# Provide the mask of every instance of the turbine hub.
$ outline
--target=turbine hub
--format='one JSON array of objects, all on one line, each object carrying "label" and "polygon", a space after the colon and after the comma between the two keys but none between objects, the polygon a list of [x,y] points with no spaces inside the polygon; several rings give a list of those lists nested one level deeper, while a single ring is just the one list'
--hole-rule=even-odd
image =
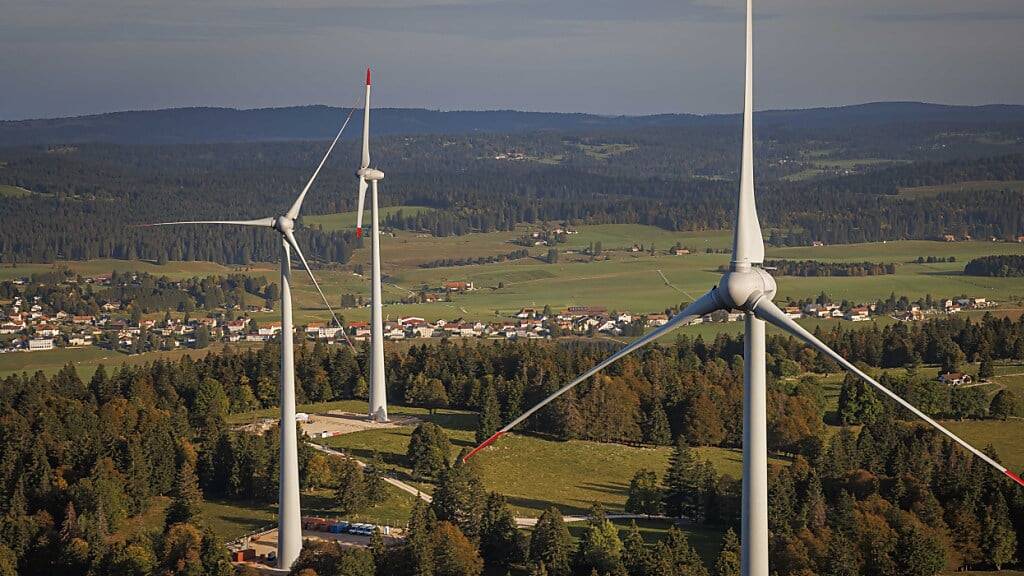
[{"label": "turbine hub", "polygon": [[361,177],[368,182],[377,181],[384,179],[384,173],[380,170],[367,167],[369,168],[362,168],[356,172],[357,176]]},{"label": "turbine hub", "polygon": [[750,311],[762,297],[774,298],[777,288],[774,278],[766,271],[759,267],[741,267],[725,273],[720,281],[717,292],[725,305],[733,309]]},{"label": "turbine hub", "polygon": [[276,218],[272,227],[282,233],[291,232],[294,228],[294,220],[290,218],[285,215],[281,215]]}]

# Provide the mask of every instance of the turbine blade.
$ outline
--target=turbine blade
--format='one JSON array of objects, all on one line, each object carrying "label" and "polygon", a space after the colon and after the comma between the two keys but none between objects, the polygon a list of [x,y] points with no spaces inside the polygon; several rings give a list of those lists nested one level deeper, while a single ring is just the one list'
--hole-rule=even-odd
[{"label": "turbine blade", "polygon": [[150,227],[176,225],[191,224],[214,224],[237,225],[264,227],[273,227],[275,221],[273,217],[251,220],[219,220],[197,221],[182,221],[140,224],[136,226],[143,227]]},{"label": "turbine blade", "polygon": [[328,309],[334,321],[339,328],[345,340],[352,351],[355,355],[355,349],[344,330],[342,323],[338,318],[310,268],[294,236],[293,232],[289,231],[284,232],[285,239],[298,256],[303,266]]},{"label": "turbine blade", "polygon": [[319,164],[298,197],[288,211],[287,216],[292,219],[297,219],[305,196],[311,187],[343,133],[355,111],[355,106],[349,112],[336,135]]},{"label": "turbine blade", "polygon": [[361,175],[359,179],[358,202],[356,234],[358,238],[362,237],[363,232],[362,229],[362,223],[364,208],[365,197],[368,185],[366,180]]},{"label": "turbine blade", "polygon": [[370,166],[369,138],[370,104],[371,80],[371,75],[370,68],[367,68],[365,88],[364,119],[363,117],[362,152],[361,168],[365,169]]},{"label": "turbine blade", "polygon": [[746,29],[746,60],[741,169],[741,177],[734,234],[732,263],[737,264],[761,264],[764,259],[764,248],[763,239],[756,209],[755,198],[753,166],[754,162],[753,151],[753,77],[752,0],[747,0]]},{"label": "turbine blade", "polygon": [[772,302],[763,297],[755,306],[754,311],[756,316],[776,326],[802,340],[830,357],[840,365],[877,389],[954,441],[1019,484],[1024,485],[1024,481],[1020,477],[956,435],[889,389],[883,386],[826,345],[792,319],[788,317]]},{"label": "turbine blade", "polygon": [[664,325],[624,347],[577,378],[559,389],[512,421],[491,437],[468,453],[463,460],[467,460],[533,414],[571,389],[611,364],[694,319],[723,308],[716,293],[716,289],[713,289],[688,306]]}]

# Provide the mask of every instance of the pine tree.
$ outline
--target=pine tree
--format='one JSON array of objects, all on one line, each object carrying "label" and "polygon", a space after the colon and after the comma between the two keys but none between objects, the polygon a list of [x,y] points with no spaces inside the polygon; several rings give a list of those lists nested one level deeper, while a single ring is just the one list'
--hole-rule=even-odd
[{"label": "pine tree", "polygon": [[193,523],[202,513],[201,507],[203,498],[195,470],[195,466],[191,458],[182,458],[173,489],[173,499],[168,509],[165,522],[165,526],[181,523]]},{"label": "pine tree", "polygon": [[833,535],[829,542],[828,550],[828,554],[826,558],[823,576],[857,576],[859,573],[859,565],[855,548],[849,539],[841,532],[836,531]]},{"label": "pine tree", "polygon": [[487,565],[494,567],[507,567],[511,564],[524,560],[526,543],[524,537],[519,531],[514,517],[504,496],[494,492],[488,495],[481,522],[480,537],[480,545],[481,553]]},{"label": "pine tree", "polygon": [[670,459],[670,465],[663,481],[664,509],[666,514],[679,517],[686,517],[696,521],[702,520],[705,514],[705,506],[714,484],[714,469],[710,463],[698,461],[694,452],[687,444],[681,434]]},{"label": "pine tree", "polygon": [[879,415],[883,408],[876,392],[860,379],[848,374],[844,379],[840,392],[838,404],[838,412],[840,423],[844,425],[861,424],[872,424]]},{"label": "pine tree", "polygon": [[1024,403],[1012,390],[1007,388],[1000,391],[993,397],[989,409],[990,416],[1005,420],[1009,418],[1024,415]]},{"label": "pine tree", "polygon": [[835,532],[839,533],[851,539],[856,534],[857,524],[854,509],[855,500],[847,491],[842,490],[837,497],[833,506],[829,519],[829,523]]},{"label": "pine tree", "polygon": [[362,510],[368,503],[367,488],[362,469],[354,459],[345,458],[337,474],[336,502],[339,509],[343,514],[350,514]]},{"label": "pine tree", "polygon": [[557,508],[551,507],[542,514],[537,523],[530,540],[529,551],[529,560],[534,563],[543,563],[547,573],[551,576],[571,576],[570,560],[572,551],[572,539],[561,514]]},{"label": "pine tree", "polygon": [[588,525],[580,541],[576,556],[576,573],[585,572],[589,569],[601,573],[608,573],[613,572],[621,565],[622,543],[618,536],[618,530],[606,516],[600,505],[595,504],[591,509]]},{"label": "pine tree", "polygon": [[384,477],[385,466],[378,451],[374,450],[371,457],[370,461],[363,470],[364,480],[365,480],[367,499],[370,504],[378,504],[387,499],[386,483]]},{"label": "pine tree", "polygon": [[486,501],[486,492],[474,461],[464,462],[460,454],[453,466],[442,471],[431,503],[431,508],[439,521],[447,521],[456,525],[465,536],[475,541],[481,533],[481,523]]},{"label": "pine tree", "polygon": [[635,576],[645,576],[649,574],[653,576],[652,555],[645,542],[635,521],[631,521],[629,526],[623,539],[622,562],[623,566],[630,575]]},{"label": "pine tree", "polygon": [[671,430],[668,418],[665,411],[660,402],[653,402],[647,412],[647,416],[643,431],[645,442],[657,445],[668,445],[672,443]]},{"label": "pine tree", "polygon": [[1014,562],[1017,548],[1017,536],[1010,518],[1009,511],[1005,498],[1001,492],[996,492],[991,505],[987,507],[985,516],[982,523],[982,552],[996,568],[996,570],[1001,570],[1003,565]]},{"label": "pine tree", "polygon": [[435,572],[435,566],[433,554],[433,534],[437,524],[437,520],[428,504],[421,499],[417,498],[410,515],[407,536],[404,543],[405,551],[411,565],[412,573],[418,576],[433,576]]},{"label": "pine tree", "polygon": [[418,425],[411,435],[407,451],[407,455],[413,475],[418,478],[437,478],[448,466],[448,461],[450,453],[450,443],[443,430],[438,426],[430,422],[425,422]]},{"label": "pine tree", "polygon": [[666,473],[663,483],[664,487],[665,499],[664,505],[666,513],[672,516],[682,516],[685,506],[685,502],[689,495],[687,491],[689,476],[695,461],[694,457],[684,438],[680,434],[670,459],[669,469]]},{"label": "pine tree", "polygon": [[659,554],[667,558],[671,567],[671,573],[689,576],[708,576],[708,572],[702,560],[695,550],[689,543],[685,534],[674,525],[669,530],[667,537],[663,542],[664,546],[659,548]]},{"label": "pine tree", "polygon": [[716,561],[715,568],[715,572],[716,576],[739,576],[740,572],[740,542],[734,531],[730,527],[724,536],[722,549]]},{"label": "pine tree", "polygon": [[478,426],[476,432],[476,440],[477,444],[481,443],[490,438],[501,426],[501,407],[498,401],[497,394],[493,383],[486,383],[484,386],[484,391],[480,414],[478,421]]},{"label": "pine tree", "polygon": [[631,479],[625,506],[627,512],[651,515],[657,515],[661,512],[662,495],[657,485],[657,476],[655,472],[641,468]]},{"label": "pine tree", "polygon": [[981,379],[987,379],[993,377],[995,373],[992,356],[987,350],[982,355],[980,361],[978,373],[978,377]]},{"label": "pine tree", "polygon": [[900,528],[896,546],[899,553],[895,555],[897,573],[906,576],[934,576],[942,570],[945,564],[945,551],[941,542],[936,536],[925,531],[914,522],[909,522]]}]

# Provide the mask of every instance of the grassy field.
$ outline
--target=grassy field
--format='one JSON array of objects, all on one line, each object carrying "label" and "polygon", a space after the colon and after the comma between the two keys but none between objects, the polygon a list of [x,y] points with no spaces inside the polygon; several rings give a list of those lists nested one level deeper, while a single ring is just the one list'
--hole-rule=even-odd
[{"label": "grassy field", "polygon": [[[149,352],[130,356],[93,346],[77,348],[58,348],[48,351],[8,353],[0,355],[0,378],[16,373],[26,372],[33,375],[38,369],[49,375],[55,374],[68,363],[74,364],[80,377],[84,380],[90,379],[99,364],[105,364],[108,369],[122,364],[139,365],[154,361],[159,358],[176,360],[186,355],[190,355],[196,358],[221,351],[225,345],[220,343],[216,343],[203,350],[183,349],[168,351]],[[261,344],[243,343],[230,344],[236,348]]]},{"label": "grassy field", "polygon": [[[308,226],[321,227],[324,231],[347,230],[354,230],[357,222],[357,212],[352,212],[305,216],[302,221]],[[434,211],[434,208],[417,206],[388,206],[379,209],[381,219],[400,212],[407,216]],[[369,202],[367,202],[367,210],[364,215],[364,226],[368,226],[370,217]]]},{"label": "grassy field", "polygon": [[[440,238],[399,231],[381,238],[387,316],[417,315],[429,319],[462,317],[483,320],[511,314],[524,306],[551,305],[555,310],[571,305],[592,305],[641,313],[660,311],[700,295],[718,281],[718,267],[728,263],[728,254],[705,253],[704,248],[727,248],[732,238],[728,231],[672,233],[655,227],[635,225],[582,226],[558,249],[563,252],[559,264],[546,264],[539,259],[547,247],[530,248],[532,258],[495,264],[426,269],[417,265],[444,257],[472,257],[504,254],[519,248],[510,241],[532,230],[526,226],[513,231]],[[969,258],[992,254],[1024,254],[1024,245],[1015,243],[902,241],[898,242],[811,247],[769,248],[769,258],[888,262],[899,263],[897,274],[877,277],[778,278],[779,300],[814,297],[823,290],[834,298],[870,302],[893,293],[910,297],[971,295],[986,297],[1016,308],[1024,298],[1024,284],[1012,278],[967,277],[961,271]],[[151,262],[99,261],[60,263],[86,275],[134,269],[176,278],[238,272],[275,279],[277,272],[275,264],[258,264],[248,267],[227,267],[207,262],[172,262],[160,267]],[[350,265],[327,267],[316,272],[326,292],[335,303],[343,293],[369,296],[368,277],[352,274],[352,265],[369,263],[369,249],[359,249]],[[424,286],[436,287],[449,280],[473,281],[478,290],[453,296],[453,302],[400,305],[399,300]],[[294,278],[295,317],[298,324],[327,318],[327,312],[310,282],[298,273]],[[0,280],[52,269],[54,265],[32,264],[0,269]],[[607,260],[591,262],[584,255],[563,253],[584,248],[601,241]],[[918,256],[956,257],[956,263],[911,264]],[[671,256],[663,253],[677,241],[696,251],[688,256]],[[727,325],[688,327],[688,331],[705,334],[738,329]],[[347,320],[368,320],[368,308],[340,310]],[[627,251],[633,244],[654,245],[660,252],[655,256]],[[278,312],[255,314],[260,322],[277,318]]]},{"label": "grassy field", "polygon": [[[637,470],[648,468],[661,475],[667,467],[671,449],[667,447],[643,448],[583,441],[556,442],[532,436],[510,435],[476,457],[487,488],[505,494],[519,516],[536,516],[550,505],[556,505],[566,514],[582,514],[596,501],[611,511],[622,511],[629,481]],[[326,439],[324,443],[366,460],[375,449],[391,470],[408,480],[409,471],[405,457],[412,426],[359,432]],[[441,410],[430,416],[425,409],[394,406],[390,408],[391,415],[412,415],[432,421],[444,427],[453,445],[453,453],[474,446],[475,413],[454,410]],[[701,457],[711,461],[719,472],[739,478],[741,471],[741,453],[736,450],[717,448],[698,448]],[[314,412],[333,408],[362,413],[367,406],[364,402],[354,401],[305,406],[300,409]],[[428,493],[433,490],[429,484],[414,483]],[[253,416],[245,415],[238,418],[241,422]],[[772,459],[776,463],[784,463],[782,459]]]},{"label": "grassy field", "polygon": [[900,195],[916,197],[933,197],[945,192],[967,192],[990,191],[1024,191],[1024,181],[1020,180],[1000,181],[987,180],[983,181],[969,181],[957,183],[930,186],[904,187],[899,190]]},{"label": "grassy field", "polygon": [[24,188],[12,185],[0,184],[0,197],[16,198],[21,197],[29,196],[33,194],[33,192]]},{"label": "grassy field", "polygon": [[1002,464],[1012,470],[1017,472],[1024,471],[1024,444],[1020,441],[1024,432],[1024,420],[1017,419],[1004,421],[996,420],[966,421],[962,422],[952,421],[943,421],[943,425],[969,443],[983,449],[990,444],[994,447]]},{"label": "grassy field", "polygon": [[[351,521],[375,523],[379,525],[398,526],[405,526],[414,502],[414,497],[391,486],[385,485],[387,496],[384,502],[368,508],[360,514],[350,515],[342,515],[336,506],[333,492],[327,489],[307,490],[301,495],[302,515],[310,515],[343,518]],[[205,500],[203,507],[203,514],[214,530],[225,540],[231,540],[276,523],[277,506],[276,502],[269,503],[259,502],[255,503],[221,500]]]},{"label": "grassy field", "polygon": [[847,170],[856,170],[861,167],[874,166],[885,164],[891,164],[901,162],[889,159],[879,158],[828,159],[817,153],[807,154],[807,160],[812,166],[783,177],[783,180],[792,181],[799,181],[806,180],[832,172]]},{"label": "grassy field", "polygon": [[[592,305],[641,313],[657,312],[699,296],[719,280],[718,267],[728,263],[728,254],[706,253],[704,248],[721,249],[731,244],[731,233],[722,231],[672,233],[655,227],[635,225],[584,225],[559,248],[563,253],[558,264],[546,264],[538,258],[548,250],[545,246],[530,248],[531,258],[494,264],[426,269],[417,265],[444,257],[493,256],[521,248],[510,241],[535,229],[523,226],[514,231],[440,238],[400,231],[382,238],[385,314],[389,318],[413,315],[428,318],[491,320],[510,315],[522,307],[551,305],[556,310],[572,305]],[[915,298],[930,294],[936,297],[966,295],[981,296],[1004,303],[1002,313],[1018,316],[1024,306],[1024,284],[1013,278],[964,277],[961,270],[969,258],[992,254],[1024,254],[1024,243],[902,241],[898,242],[810,247],[769,248],[768,257],[842,262],[863,261],[899,263],[896,274],[876,277],[778,278],[778,300],[810,298],[824,291],[837,300],[872,301],[894,294]],[[140,270],[176,278],[236,272],[276,279],[276,265],[267,263],[244,267],[229,267],[207,262],[171,262],[160,267],[152,262],[99,260],[59,263],[88,276],[117,270]],[[354,264],[368,264],[369,250],[359,249],[350,265],[326,267],[316,272],[329,298],[337,303],[343,293],[369,296],[368,277],[352,274]],[[327,320],[328,314],[312,284],[300,273],[294,276],[295,323]],[[473,281],[478,290],[453,296],[453,301],[424,304],[402,304],[398,301],[425,286],[436,287],[449,280]],[[30,264],[0,268],[0,280],[51,270],[55,265]],[[741,323],[701,325],[682,329],[689,334],[709,336],[719,332],[739,332]],[[564,253],[579,250],[601,241],[606,259],[592,262],[585,255]],[[338,310],[347,321],[368,320],[369,308]],[[919,256],[956,257],[956,262],[929,264],[910,263]],[[685,256],[670,256],[663,252],[678,241],[696,252]],[[628,251],[632,244],[655,245],[658,255]],[[257,321],[278,320],[279,311],[253,314]]]},{"label": "grassy field", "polygon": [[173,279],[179,279],[218,274],[223,275],[235,272],[253,273],[257,269],[259,275],[277,274],[277,268],[273,268],[268,264],[256,267],[226,266],[215,263],[202,261],[173,261],[163,265],[158,265],[154,262],[141,260],[131,261],[112,259],[97,259],[86,261],[62,261],[52,264],[31,263],[14,266],[6,265],[0,266],[0,281],[30,276],[34,273],[50,272],[58,268],[67,268],[76,273],[86,276],[94,276],[102,274],[108,274],[114,270],[145,272],[159,276],[166,276]]}]

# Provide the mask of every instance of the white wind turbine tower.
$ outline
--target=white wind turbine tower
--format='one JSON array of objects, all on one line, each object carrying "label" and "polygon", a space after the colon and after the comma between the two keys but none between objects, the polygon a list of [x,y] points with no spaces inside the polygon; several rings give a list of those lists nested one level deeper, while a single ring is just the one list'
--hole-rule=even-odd
[{"label": "white wind turbine tower", "polygon": [[467,459],[496,440],[551,401],[619,359],[695,319],[718,310],[739,310],[745,313],[744,356],[744,388],[741,574],[745,576],[769,576],[768,541],[765,322],[770,323],[817,349],[969,451],[1024,487],[1024,480],[951,432],[893,392],[880,384],[830,348],[782,312],[772,301],[777,288],[773,277],[763,269],[764,246],[755,205],[753,169],[752,106],[752,1],[747,0],[746,31],[746,68],[741,177],[731,265],[718,284],[671,319],[669,323],[628,345],[555,392],[511,422],[468,454]]},{"label": "white wind turbine tower", "polygon": [[356,237],[362,237],[362,222],[366,189],[371,185],[371,247],[372,261],[371,288],[372,292],[371,313],[371,338],[369,403],[368,412],[369,418],[378,422],[388,422],[384,359],[381,278],[379,221],[378,202],[378,182],[384,178],[384,172],[370,167],[369,134],[371,78],[371,71],[367,67],[365,89],[365,98],[362,139],[362,156],[360,169],[355,173],[359,180],[357,221]]},{"label": "white wind turbine tower", "polygon": [[188,224],[217,224],[250,226],[271,228],[281,235],[281,333],[281,361],[279,394],[280,416],[280,466],[278,532],[278,569],[289,570],[302,550],[301,515],[297,450],[294,354],[292,330],[291,265],[291,251],[297,255],[332,316],[338,327],[342,326],[311,270],[293,234],[293,230],[305,196],[340,138],[352,115],[351,111],[338,132],[320,163],[295,201],[284,215],[252,220],[184,221],[149,224],[144,226],[158,226]]}]

